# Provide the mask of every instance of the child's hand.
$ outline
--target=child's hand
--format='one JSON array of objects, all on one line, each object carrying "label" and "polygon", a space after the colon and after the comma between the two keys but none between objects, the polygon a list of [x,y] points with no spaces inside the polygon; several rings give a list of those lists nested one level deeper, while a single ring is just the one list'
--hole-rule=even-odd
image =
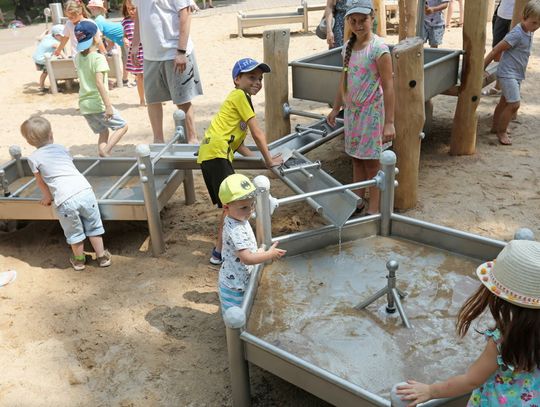
[{"label": "child's hand", "polygon": [[44,196],[40,201],[40,204],[44,206],[50,206],[52,202],[52,197],[50,195],[46,195],[48,196]]},{"label": "child's hand", "polygon": [[267,167],[269,168],[281,165],[283,162],[282,154],[280,153],[279,153],[274,156],[272,156],[270,165]]},{"label": "child's hand", "polygon": [[267,252],[271,254],[271,260],[276,260],[282,257],[286,254],[286,250],[276,248],[278,247],[276,246],[280,243],[278,242],[274,242]]},{"label": "child's hand", "polygon": [[406,385],[398,386],[397,389],[396,394],[399,395],[402,400],[410,402],[407,407],[414,407],[418,404],[430,400],[432,397],[430,391],[430,386],[426,384],[420,383],[413,380],[408,380]]},{"label": "child's hand", "polygon": [[105,114],[105,118],[108,120],[112,118],[113,114],[113,109],[111,105],[107,106],[106,107]]},{"label": "child's hand", "polygon": [[425,9],[425,13],[426,15],[430,15],[433,14],[433,8],[426,6]]},{"label": "child's hand", "polygon": [[337,112],[335,109],[332,109],[330,113],[327,115],[327,119],[326,120],[329,125],[333,127],[336,125],[336,118],[339,113],[339,109]]},{"label": "child's hand", "polygon": [[382,142],[385,143],[391,142],[395,137],[395,128],[393,123],[385,123],[383,129],[383,133]]}]

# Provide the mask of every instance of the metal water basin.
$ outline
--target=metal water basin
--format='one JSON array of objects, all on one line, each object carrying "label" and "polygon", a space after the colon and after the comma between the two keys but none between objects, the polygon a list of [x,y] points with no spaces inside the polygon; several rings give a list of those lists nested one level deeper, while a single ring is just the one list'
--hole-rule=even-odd
[{"label": "metal water basin", "polygon": [[[326,103],[333,103],[339,84],[343,61],[340,47],[290,62],[292,73],[293,97],[308,100]],[[463,51],[457,50],[424,48],[424,97],[426,101],[439,94],[449,89],[458,83],[460,56]]]}]

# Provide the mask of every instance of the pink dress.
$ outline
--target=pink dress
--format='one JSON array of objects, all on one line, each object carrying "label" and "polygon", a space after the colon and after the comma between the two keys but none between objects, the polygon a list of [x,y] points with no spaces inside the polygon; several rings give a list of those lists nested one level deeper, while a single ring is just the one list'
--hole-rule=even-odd
[{"label": "pink dress", "polygon": [[143,53],[142,44],[139,44],[139,47],[137,56],[138,66],[134,65],[132,60],[131,49],[131,43],[133,39],[134,25],[134,21],[130,18],[124,18],[122,21],[122,27],[123,25],[125,35],[130,42],[130,46],[127,50],[126,70],[131,73],[136,74],[143,74]]},{"label": "pink dress", "polygon": [[379,159],[381,152],[388,147],[391,143],[382,144],[382,139],[384,123],[384,106],[382,86],[377,66],[377,60],[384,54],[390,52],[388,47],[381,38],[373,34],[370,42],[366,47],[360,50],[351,52],[347,75],[347,91],[344,97],[345,111],[344,115],[345,131],[345,151],[348,155],[360,159]]}]

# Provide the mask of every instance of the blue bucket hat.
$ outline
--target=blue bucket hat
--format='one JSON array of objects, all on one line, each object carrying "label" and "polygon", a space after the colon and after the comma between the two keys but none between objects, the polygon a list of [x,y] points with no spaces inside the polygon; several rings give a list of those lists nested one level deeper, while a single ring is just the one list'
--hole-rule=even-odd
[{"label": "blue bucket hat", "polygon": [[239,74],[244,73],[250,72],[256,69],[256,68],[260,68],[264,73],[268,73],[272,71],[268,65],[264,63],[260,63],[253,59],[249,58],[244,58],[237,61],[234,65],[232,70],[232,74],[233,80],[237,78]]},{"label": "blue bucket hat", "polygon": [[361,14],[369,14],[373,11],[373,7],[372,0],[348,0],[346,4],[347,10],[345,16],[346,17],[352,14],[358,13]]},{"label": "blue bucket hat", "polygon": [[93,39],[96,34],[98,29],[96,24],[91,21],[84,20],[78,23],[75,27],[74,32],[78,42],[77,47],[77,51],[79,52],[87,50],[93,43]]}]

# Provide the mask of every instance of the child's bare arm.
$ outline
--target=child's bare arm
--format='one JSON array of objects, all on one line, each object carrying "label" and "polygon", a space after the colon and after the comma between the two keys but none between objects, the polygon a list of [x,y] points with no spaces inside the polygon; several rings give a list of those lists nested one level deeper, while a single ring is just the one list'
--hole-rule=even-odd
[{"label": "child's bare arm", "polygon": [[52,194],[51,194],[49,189],[39,172],[34,173],[34,174],[36,181],[36,183],[41,192],[43,196],[40,202],[40,204],[46,206],[50,206],[52,201]]},{"label": "child's bare arm", "polygon": [[105,88],[103,72],[96,72],[96,86],[105,106],[106,110],[105,109],[105,114],[108,118],[112,117],[113,113],[113,111],[108,92],[106,88]]},{"label": "child's bare arm", "polygon": [[255,117],[252,117],[247,123],[250,130],[252,136],[256,144],[264,159],[267,168],[270,168],[274,166],[280,165],[283,161],[280,154],[272,157],[268,149],[266,138],[266,136],[262,130],[261,130]]},{"label": "child's bare arm", "polygon": [[336,122],[336,118],[340,111],[343,104],[343,85],[345,78],[344,72],[342,73],[338,87],[338,89],[334,101],[333,107],[331,111],[327,116],[327,121],[331,126],[335,126]]},{"label": "child's bare arm", "polygon": [[251,252],[246,249],[238,251],[236,253],[238,257],[243,264],[250,265],[254,265],[263,263],[269,260],[276,260],[282,257],[286,252],[286,250],[278,249],[277,246],[279,242],[275,242],[268,250],[264,251]]},{"label": "child's bare arm", "polygon": [[54,53],[55,56],[59,56],[67,43],[69,39],[70,38],[66,36],[62,36],[62,38]]},{"label": "child's bare arm", "polygon": [[255,154],[243,143],[238,147],[237,152],[244,156],[254,156]]},{"label": "child's bare arm", "polygon": [[403,400],[410,401],[409,407],[413,407],[420,403],[424,402],[431,399],[440,398],[451,397],[465,394],[484,384],[487,380],[498,368],[497,359],[498,354],[496,345],[493,340],[489,339],[483,352],[479,357],[469,368],[465,374],[453,377],[446,381],[428,385],[410,380],[407,385],[399,386],[397,392]]},{"label": "child's bare arm", "polygon": [[503,40],[502,40],[488,53],[484,60],[484,69],[486,69],[489,64],[499,55],[503,52],[513,47],[507,42]]},{"label": "child's bare arm", "polygon": [[394,116],[395,106],[395,100],[393,78],[392,63],[390,53],[384,53],[377,61],[377,67],[381,80],[381,84],[383,91],[383,98],[385,119],[383,131],[383,143],[389,142],[395,138]]}]

